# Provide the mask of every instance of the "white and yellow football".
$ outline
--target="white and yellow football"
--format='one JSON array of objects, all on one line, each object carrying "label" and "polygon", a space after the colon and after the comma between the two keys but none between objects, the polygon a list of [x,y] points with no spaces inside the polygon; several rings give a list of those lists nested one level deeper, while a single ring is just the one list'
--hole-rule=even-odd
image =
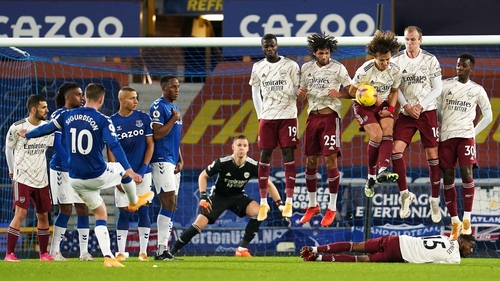
[{"label": "white and yellow football", "polygon": [[377,97],[378,95],[376,90],[373,86],[369,85],[362,85],[357,89],[355,98],[358,103],[363,106],[370,107],[368,106],[372,106],[376,103]]}]

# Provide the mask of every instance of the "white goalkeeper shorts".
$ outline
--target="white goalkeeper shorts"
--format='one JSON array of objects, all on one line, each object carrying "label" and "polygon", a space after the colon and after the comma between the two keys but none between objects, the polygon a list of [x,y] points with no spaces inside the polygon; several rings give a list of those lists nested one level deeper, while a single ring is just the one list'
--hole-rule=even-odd
[{"label": "white goalkeeper shorts", "polygon": [[[147,192],[151,190],[152,177],[151,173],[148,173],[144,175],[143,180],[142,182],[138,184],[136,182],[137,188],[137,195],[145,194]],[[115,188],[115,206],[119,208],[123,207],[127,207],[129,203],[128,196],[124,193]]]},{"label": "white goalkeeper shorts", "polygon": [[70,184],[87,205],[90,210],[94,210],[100,206],[104,202],[100,194],[100,190],[107,188],[114,187],[119,184],[121,184],[122,178],[125,173],[125,171],[121,164],[116,162],[106,163],[107,167],[103,173],[99,177],[91,179],[76,179],[70,178]]},{"label": "white goalkeeper shorts", "polygon": [[177,196],[180,184],[180,177],[181,177],[180,173],[175,174],[174,172],[175,168],[174,164],[167,162],[157,162],[150,164],[152,172],[152,177],[156,192],[158,194],[162,192],[169,192],[174,191]]},{"label": "white goalkeeper shorts", "polygon": [[70,184],[70,180],[68,172],[57,171],[50,168],[50,185],[53,205],[62,204],[85,203],[78,195]]}]

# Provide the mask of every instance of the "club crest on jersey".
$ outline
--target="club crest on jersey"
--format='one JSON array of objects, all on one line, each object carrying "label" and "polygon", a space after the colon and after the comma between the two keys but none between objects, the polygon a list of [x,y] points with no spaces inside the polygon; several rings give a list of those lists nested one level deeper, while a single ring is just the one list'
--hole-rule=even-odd
[{"label": "club crest on jersey", "polygon": [[135,122],[136,127],[143,127],[143,124],[142,120],[136,120],[136,124]]},{"label": "club crest on jersey", "polygon": [[286,77],[286,70],[285,69],[281,69],[279,72],[279,73],[282,78]]},{"label": "club crest on jersey", "polygon": [[244,175],[245,178],[249,178],[250,177],[250,173],[249,172],[245,172]]},{"label": "club crest on jersey", "polygon": [[420,68],[421,71],[425,74],[427,74],[428,70],[427,66],[426,65],[422,65]]},{"label": "club crest on jersey", "polygon": [[473,98],[474,94],[471,92],[467,92],[467,94],[466,94],[468,98]]}]

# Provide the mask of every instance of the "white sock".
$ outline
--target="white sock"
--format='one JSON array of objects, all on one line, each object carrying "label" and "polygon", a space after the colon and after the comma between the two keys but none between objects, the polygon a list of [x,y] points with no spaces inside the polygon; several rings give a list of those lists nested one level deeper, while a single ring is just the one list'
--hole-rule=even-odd
[{"label": "white sock", "polygon": [[317,248],[318,247],[311,247],[312,249],[313,254],[314,253],[318,253]]},{"label": "white sock", "polygon": [[308,192],[309,202],[308,207],[316,207],[317,203],[316,198],[316,192]]},{"label": "white sock", "polygon": [[171,248],[169,247],[171,235],[173,227],[173,222],[170,218],[169,225],[166,238],[166,243],[167,249]]},{"label": "white sock", "polygon": [[287,196],[286,201],[286,203],[292,204],[293,202],[293,198],[288,198]]},{"label": "white sock", "polygon": [[167,242],[167,238],[169,227],[170,222],[170,218],[166,216],[159,214],[158,217],[157,222],[158,248],[159,254],[161,254],[166,250]]},{"label": "white sock", "polygon": [[380,167],[379,172],[378,170],[378,174],[382,173],[383,171],[387,170],[387,167]]},{"label": "white sock", "polygon": [[125,191],[129,201],[132,204],[136,204],[138,200],[137,193],[137,189],[136,185],[134,181],[132,181],[128,183],[122,183],[122,186]]},{"label": "white sock", "polygon": [[260,205],[268,205],[267,198],[261,198],[260,203]]},{"label": "white sock", "polygon": [[464,220],[468,219],[469,221],[471,218],[471,212],[464,212],[463,219]]},{"label": "white sock", "polygon": [[107,227],[103,225],[99,225],[94,228],[94,231],[103,255],[104,257],[108,256],[112,258],[114,258],[114,256],[111,251],[110,246],[110,239],[108,229]]},{"label": "white sock", "polygon": [[376,175],[373,175],[369,174],[368,177],[369,180],[370,178],[376,180]]},{"label": "white sock", "polygon": [[328,208],[333,211],[336,211],[337,195],[339,194],[335,193],[330,193],[330,199]]},{"label": "white sock", "polygon": [[86,253],[88,253],[89,232],[89,228],[79,228],[78,230],[77,228],[79,235],[79,239],[80,255],[82,255]]},{"label": "white sock", "polygon": [[451,217],[451,219],[452,223],[459,223],[460,221],[458,217],[459,216],[455,216]]},{"label": "white sock", "polygon": [[238,249],[240,251],[247,250],[247,248],[239,246]]},{"label": "white sock", "polygon": [[117,236],[117,240],[118,252],[121,253],[125,253],[126,243],[127,242],[128,230],[116,230]]},{"label": "white sock", "polygon": [[138,253],[147,253],[147,249],[149,240],[150,228],[146,227],[138,227],[138,231],[140,240],[140,252]]},{"label": "white sock", "polygon": [[54,226],[54,231],[51,244],[50,250],[50,254],[55,254],[56,252],[60,252],[60,244],[63,238],[64,238],[64,234],[66,230],[66,228],[63,228],[58,226]]}]

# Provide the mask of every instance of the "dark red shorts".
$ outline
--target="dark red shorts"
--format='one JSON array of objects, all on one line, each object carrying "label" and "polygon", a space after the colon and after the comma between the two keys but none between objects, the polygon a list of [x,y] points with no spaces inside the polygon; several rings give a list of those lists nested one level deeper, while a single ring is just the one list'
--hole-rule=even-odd
[{"label": "dark red shorts", "polygon": [[477,167],[476,162],[476,154],[475,143],[473,138],[453,138],[440,142],[438,150],[439,158],[439,162],[441,169],[455,169],[458,160],[459,166],[471,165],[475,168]]},{"label": "dark red shorts", "polygon": [[422,144],[426,148],[438,147],[439,143],[438,127],[437,116],[436,110],[423,112],[420,116],[419,119],[415,119],[406,115],[400,114],[397,119],[394,126],[393,135],[394,140],[399,140],[403,141],[409,145],[413,137],[417,130],[420,132],[420,136]]},{"label": "dark red shorts", "polygon": [[258,140],[258,144],[260,148],[267,149],[275,149],[278,145],[282,148],[289,147],[295,147],[299,144],[298,131],[298,126],[297,119],[287,119],[267,120],[261,119],[259,125]]},{"label": "dark red shorts", "polygon": [[329,114],[310,114],[307,119],[305,135],[305,155],[308,156],[322,155],[327,156],[336,153],[339,157],[341,154],[341,136],[342,134],[341,121],[336,112]]},{"label": "dark red shorts", "polygon": [[[381,105],[377,106],[366,107],[360,105],[356,102],[353,103],[353,108],[356,119],[361,128],[362,127],[368,124],[377,123],[379,123],[382,118],[382,117],[379,116],[379,112],[384,109],[388,109],[388,102],[384,101]],[[383,117],[386,118],[394,118],[393,116],[389,116],[387,117]]]},{"label": "dark red shorts", "polygon": [[376,238],[365,241],[365,252],[370,253],[369,258],[371,262],[404,262],[404,260],[401,253],[399,240],[399,236],[383,236]]},{"label": "dark red shorts", "polygon": [[44,213],[50,211],[52,208],[52,202],[50,194],[50,189],[48,185],[42,188],[33,188],[24,184],[17,182],[13,182],[13,189],[14,206],[18,206],[24,209],[29,209],[30,203],[30,197],[33,202],[37,213]]}]

